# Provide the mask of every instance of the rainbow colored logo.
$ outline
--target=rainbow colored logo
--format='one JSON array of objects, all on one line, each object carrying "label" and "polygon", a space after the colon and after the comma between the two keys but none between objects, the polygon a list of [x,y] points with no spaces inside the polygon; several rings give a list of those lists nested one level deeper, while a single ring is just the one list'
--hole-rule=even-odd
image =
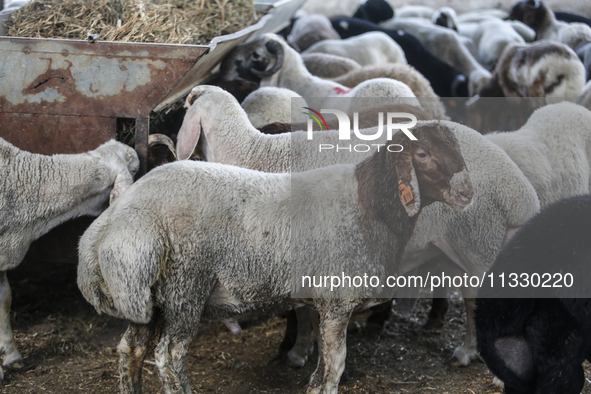
[{"label": "rainbow colored logo", "polygon": [[319,117],[328,131],[328,127],[326,122],[322,115],[317,111],[311,108],[307,107],[302,107],[314,113],[313,114],[309,112],[301,112],[309,116],[315,120],[318,124],[321,130],[323,130],[322,124],[321,124],[319,119],[317,118]]}]

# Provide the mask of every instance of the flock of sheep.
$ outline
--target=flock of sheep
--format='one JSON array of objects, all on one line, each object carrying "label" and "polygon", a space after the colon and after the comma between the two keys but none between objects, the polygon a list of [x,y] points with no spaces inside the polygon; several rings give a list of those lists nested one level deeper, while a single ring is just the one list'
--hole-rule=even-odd
[{"label": "flock of sheep", "polygon": [[[31,242],[66,220],[83,215],[98,216],[79,241],[78,286],[86,299],[99,311],[130,321],[119,345],[121,393],[141,393],[141,367],[154,339],[156,364],[166,393],[191,393],[186,355],[203,316],[219,319],[234,333],[241,332],[235,316],[256,309],[290,309],[297,313],[297,335],[286,357],[291,366],[302,367],[314,349],[313,336],[318,339],[318,367],[310,379],[308,393],[336,393],[345,362],[347,325],[352,313],[384,303],[390,307],[392,294],[366,288],[341,288],[329,299],[313,287],[304,293],[294,287],[294,278],[303,273],[324,275],[335,270],[376,276],[418,274],[443,266],[449,272],[480,277],[503,268],[532,273],[539,266],[571,269],[579,278],[590,278],[582,268],[591,256],[587,240],[591,203],[591,81],[591,26],[561,21],[539,0],[522,0],[508,13],[495,9],[456,15],[453,9],[409,6],[394,10],[385,0],[367,0],[352,17],[327,18],[319,15],[300,15],[283,34],[268,34],[236,48],[224,59],[209,85],[196,86],[187,97],[182,127],[165,135],[150,135],[150,172],[133,183],[139,164],[136,152],[115,140],[84,154],[45,156],[23,152],[0,138],[0,344],[5,366],[20,367],[24,362],[16,347],[9,320],[11,297],[6,272],[21,263]],[[464,366],[481,356],[509,393],[579,393],[585,383],[581,364],[591,353],[589,309],[586,299],[568,299],[558,290],[551,299],[501,299],[495,289],[461,288],[467,315],[464,343],[453,352],[453,363]],[[469,105],[488,97],[540,98],[529,103],[534,111],[522,127],[513,131],[476,130],[451,120],[441,97],[472,96]],[[340,134],[334,118],[318,129],[298,109],[320,99],[324,108],[339,108],[344,113],[358,112],[359,127],[366,135],[381,134],[374,144],[385,147],[352,154],[296,148],[296,141],[305,141],[313,128],[314,144],[335,144]],[[378,112],[413,114],[419,121],[411,130],[416,140],[399,131],[389,141],[375,124]],[[431,317],[443,325],[444,312],[434,307]],[[357,131],[351,143],[365,140]]]}]

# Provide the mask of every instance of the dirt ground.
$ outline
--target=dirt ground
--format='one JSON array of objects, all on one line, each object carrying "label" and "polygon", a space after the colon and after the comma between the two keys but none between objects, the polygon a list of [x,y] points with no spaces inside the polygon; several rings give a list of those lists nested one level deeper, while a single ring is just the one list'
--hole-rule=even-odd
[{"label": "dirt ground", "polygon": [[[118,379],[116,346],[126,326],[124,321],[98,314],[82,297],[75,283],[76,265],[54,263],[36,264],[24,262],[8,275],[13,289],[13,325],[18,347],[27,364],[22,371],[6,371],[4,393],[118,393]],[[351,324],[347,339],[348,351],[345,372],[340,385],[340,393],[436,393],[499,394],[503,391],[491,385],[492,376],[480,361],[465,368],[452,367],[444,364],[461,341],[465,320],[461,299],[453,297],[444,330],[421,330],[429,302],[422,299],[410,318],[392,317],[381,332],[365,329],[363,316],[358,316],[358,321]],[[240,393],[304,393],[309,378],[315,367],[316,351],[303,369],[293,369],[272,360],[275,356],[285,328],[285,318],[271,317],[251,321],[240,336],[233,336],[221,323],[203,322],[200,334],[192,346],[189,360],[193,392]],[[143,375],[144,394],[163,394],[151,356],[146,362]],[[586,364],[587,383],[583,392],[590,393],[591,367]]]}]

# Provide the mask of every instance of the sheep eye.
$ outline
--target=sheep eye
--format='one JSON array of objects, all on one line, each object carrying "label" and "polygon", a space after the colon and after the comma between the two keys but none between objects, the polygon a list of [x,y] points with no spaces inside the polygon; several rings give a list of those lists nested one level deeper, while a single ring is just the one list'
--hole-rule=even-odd
[{"label": "sheep eye", "polygon": [[420,153],[417,153],[418,158],[422,159],[423,160],[427,158],[427,154],[423,152],[418,152]]}]

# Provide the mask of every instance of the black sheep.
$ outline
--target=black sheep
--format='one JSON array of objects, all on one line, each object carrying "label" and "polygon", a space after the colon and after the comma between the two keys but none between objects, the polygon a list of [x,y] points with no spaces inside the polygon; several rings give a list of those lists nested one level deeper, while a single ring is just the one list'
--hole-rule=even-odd
[{"label": "black sheep", "polygon": [[[591,278],[588,267],[591,260],[591,194],[565,199],[549,205],[525,224],[499,253],[487,276],[493,274],[494,286],[488,280],[480,291],[476,304],[476,322],[478,351],[490,370],[504,382],[506,393],[534,394],[562,394],[579,393],[584,385],[584,374],[581,364],[591,356],[591,299],[581,297],[590,297],[591,289],[586,285]],[[544,279],[534,288],[530,282],[529,286],[510,288],[508,280],[511,273],[534,275],[552,274],[552,280],[546,283],[553,286],[545,289],[540,286]],[[501,288],[500,273],[505,274],[505,287]],[[560,274],[564,280],[557,282],[554,274]],[[559,283],[562,287],[552,287]]]},{"label": "black sheep", "polygon": [[415,68],[429,80],[433,89],[438,96],[443,97],[468,97],[468,85],[466,77],[451,66],[444,62],[423,45],[416,37],[400,30],[395,30],[384,28],[379,25],[366,20],[355,18],[337,17],[330,19],[333,27],[343,39],[358,35],[372,31],[380,31],[386,33],[396,42],[400,45],[404,52],[408,63]]}]

